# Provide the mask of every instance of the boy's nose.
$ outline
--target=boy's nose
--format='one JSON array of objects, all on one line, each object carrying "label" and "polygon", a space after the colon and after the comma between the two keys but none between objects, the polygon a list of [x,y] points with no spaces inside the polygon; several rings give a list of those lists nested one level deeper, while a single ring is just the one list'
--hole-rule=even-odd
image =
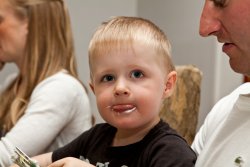
[{"label": "boy's nose", "polygon": [[117,96],[128,95],[130,93],[128,91],[124,90],[116,90],[115,92],[115,96]]},{"label": "boy's nose", "polygon": [[129,88],[128,90],[128,86],[124,80],[120,79],[121,80],[117,80],[117,81],[114,88],[114,95],[116,96],[129,95],[130,93]]},{"label": "boy's nose", "polygon": [[201,36],[206,37],[212,35],[216,35],[216,33],[220,30],[221,26],[221,23],[219,17],[220,8],[214,6],[214,2],[212,1],[206,1],[204,5],[200,20],[200,25],[199,32]]}]

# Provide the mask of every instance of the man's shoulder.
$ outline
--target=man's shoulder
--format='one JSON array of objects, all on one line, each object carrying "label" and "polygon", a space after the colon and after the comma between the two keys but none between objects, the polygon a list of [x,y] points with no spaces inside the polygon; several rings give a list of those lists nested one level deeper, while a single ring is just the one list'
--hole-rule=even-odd
[{"label": "man's shoulder", "polygon": [[228,95],[231,96],[229,95],[234,96],[236,95],[236,96],[240,94],[250,94],[250,82],[246,82],[248,83],[245,83],[236,88],[231,94]]},{"label": "man's shoulder", "polygon": [[202,128],[203,133],[205,133],[206,139],[210,138],[215,132],[215,129],[217,129],[223,125],[232,111],[235,104],[240,95],[245,94],[249,94],[250,92],[250,83],[247,83],[243,84],[238,87],[229,94],[218,101],[214,106],[211,111],[206,118]]},{"label": "man's shoulder", "polygon": [[[217,116],[222,114],[222,115],[226,114],[227,115],[231,110],[233,106],[239,97],[239,95],[246,94],[250,94],[250,83],[246,83],[241,85],[235,89],[229,94],[218,101],[213,108],[211,113],[210,115],[214,113]],[[221,112],[218,112],[219,111]]]}]

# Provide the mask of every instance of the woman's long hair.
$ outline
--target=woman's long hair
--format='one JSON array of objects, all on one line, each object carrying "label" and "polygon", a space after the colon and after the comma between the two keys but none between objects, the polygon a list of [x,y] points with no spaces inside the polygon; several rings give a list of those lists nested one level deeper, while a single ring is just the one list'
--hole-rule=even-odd
[{"label": "woman's long hair", "polygon": [[[28,104],[33,90],[41,81],[50,76],[63,69],[66,69],[70,74],[78,79],[78,77],[74,52],[73,40],[69,16],[68,11],[63,0],[5,0],[9,2],[16,14],[17,18],[22,19],[28,19],[28,32],[25,51],[23,58],[23,62],[21,71],[13,81],[2,93],[0,96],[0,124],[8,131],[13,127],[26,110]],[[25,75],[21,76],[21,72]]]}]

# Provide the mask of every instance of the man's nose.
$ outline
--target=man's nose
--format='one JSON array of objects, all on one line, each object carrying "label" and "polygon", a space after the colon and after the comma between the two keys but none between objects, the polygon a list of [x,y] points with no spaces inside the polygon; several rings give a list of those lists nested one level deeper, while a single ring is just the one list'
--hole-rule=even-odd
[{"label": "man's nose", "polygon": [[221,26],[220,17],[219,18],[220,12],[220,8],[219,8],[215,6],[213,1],[206,1],[204,5],[200,20],[200,25],[199,32],[201,36],[206,37],[212,35],[216,35],[216,33],[220,30]]},{"label": "man's nose", "polygon": [[130,93],[128,86],[128,83],[123,79],[118,79],[115,84],[114,91],[114,95],[117,96],[129,95]]}]

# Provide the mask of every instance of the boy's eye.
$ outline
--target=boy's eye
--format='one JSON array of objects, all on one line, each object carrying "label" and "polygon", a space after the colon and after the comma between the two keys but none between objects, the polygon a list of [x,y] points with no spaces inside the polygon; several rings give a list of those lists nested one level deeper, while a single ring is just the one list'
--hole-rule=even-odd
[{"label": "boy's eye", "polygon": [[211,0],[213,1],[215,6],[218,7],[225,7],[226,0]]},{"label": "boy's eye", "polygon": [[131,77],[134,78],[139,78],[143,77],[143,73],[141,71],[137,70],[135,72],[134,70],[131,74]]},{"label": "boy's eye", "polygon": [[101,81],[106,82],[113,81],[114,80],[114,76],[110,75],[106,75],[102,77]]}]

